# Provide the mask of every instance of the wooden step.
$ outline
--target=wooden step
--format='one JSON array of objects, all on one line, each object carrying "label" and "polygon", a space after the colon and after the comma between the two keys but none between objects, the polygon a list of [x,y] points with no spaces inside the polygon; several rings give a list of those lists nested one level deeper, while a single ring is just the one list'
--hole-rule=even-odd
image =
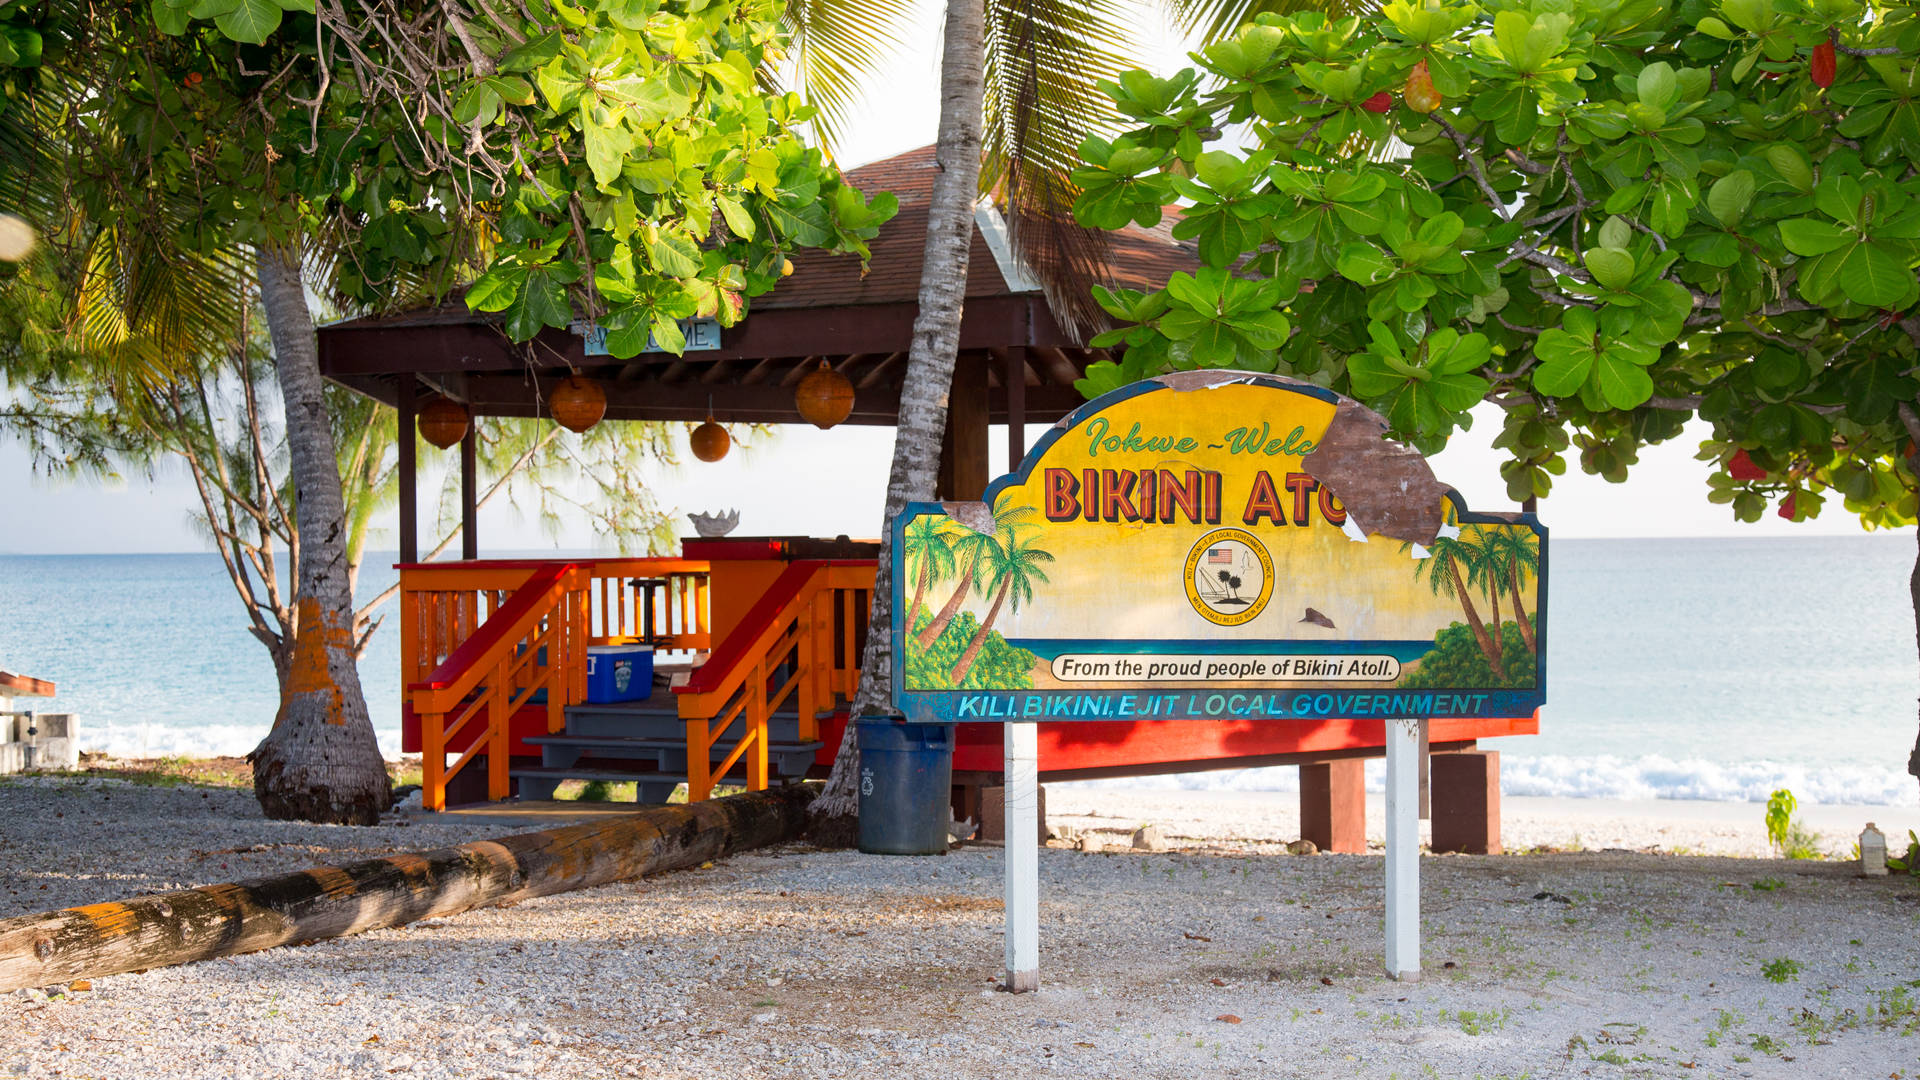
[{"label": "wooden step", "polygon": [[570,767],[527,766],[510,768],[510,776],[517,778],[562,780],[571,779],[619,782],[684,783],[687,778],[681,774],[656,772],[638,772],[575,766]]},{"label": "wooden step", "polygon": [[[663,738],[631,736],[553,734],[525,737],[522,741],[530,745],[578,747],[599,750],[635,749],[644,750],[683,750],[686,745],[685,738]],[[825,745],[821,742],[785,742],[769,740],[768,753],[816,752]],[[715,758],[724,757],[723,750],[730,752],[730,747],[715,746]]]}]

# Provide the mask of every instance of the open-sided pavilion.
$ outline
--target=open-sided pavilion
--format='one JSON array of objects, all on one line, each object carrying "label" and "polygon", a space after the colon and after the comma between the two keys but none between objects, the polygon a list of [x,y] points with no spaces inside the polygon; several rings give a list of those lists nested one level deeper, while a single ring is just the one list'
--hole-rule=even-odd
[{"label": "open-sided pavilion", "polygon": [[[428,806],[507,797],[546,798],[561,778],[636,780],[643,798],[661,798],[684,780],[698,799],[724,779],[758,788],[777,778],[821,773],[830,765],[854,687],[874,571],[875,544],[785,537],[686,541],[678,559],[481,560],[478,551],[474,433],[470,424],[459,450],[464,525],[460,561],[419,564],[415,440],[400,439],[403,746],[423,753]],[[405,431],[425,401],[446,396],[477,417],[547,417],[554,387],[572,374],[594,379],[607,396],[606,420],[799,424],[794,387],[824,361],[855,388],[850,424],[895,424],[918,291],[934,160],[928,147],[851,171],[848,180],[866,191],[894,191],[902,209],[871,244],[871,263],[816,253],[796,254],[794,273],[731,328],[692,324],[686,354],[646,353],[624,362],[593,349],[583,333],[548,329],[528,344],[511,343],[493,316],[470,312],[458,298],[438,307],[337,323],[320,330],[320,366],[327,378],[397,408]],[[1104,353],[1087,347],[1054,316],[1036,278],[1013,253],[1000,216],[984,203],[978,210],[937,495],[946,500],[978,500],[994,472],[989,425],[1006,424],[1008,469],[1024,456],[1026,424],[1057,422],[1085,402],[1072,384]],[[1365,850],[1362,759],[1383,753],[1381,723],[1080,721],[1041,725],[1040,766],[1043,781],[1300,763],[1303,834],[1326,850]],[[1537,732],[1536,718],[1433,722],[1436,849],[1499,850],[1497,756],[1476,751],[1478,738]],[[587,648],[633,639],[655,646],[674,685],[639,701],[610,705],[586,700]],[[1121,230],[1110,238],[1108,284],[1153,290],[1197,261],[1165,228]],[[978,792],[1002,771],[997,728],[961,724],[955,762],[958,812],[978,815]],[[850,534],[876,529],[878,522],[847,522]]]}]

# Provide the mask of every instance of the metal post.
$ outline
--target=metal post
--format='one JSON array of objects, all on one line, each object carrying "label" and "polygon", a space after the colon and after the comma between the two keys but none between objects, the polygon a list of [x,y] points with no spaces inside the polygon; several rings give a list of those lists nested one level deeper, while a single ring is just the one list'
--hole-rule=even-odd
[{"label": "metal post", "polygon": [[1005,937],[1005,988],[1012,992],[1034,992],[1039,988],[1038,955],[1038,834],[1037,725],[1030,721],[1004,723],[1004,767]]},{"label": "metal post", "polygon": [[1386,722],[1385,970],[1392,979],[1415,982],[1420,978],[1418,772],[1419,720],[1393,719]]}]

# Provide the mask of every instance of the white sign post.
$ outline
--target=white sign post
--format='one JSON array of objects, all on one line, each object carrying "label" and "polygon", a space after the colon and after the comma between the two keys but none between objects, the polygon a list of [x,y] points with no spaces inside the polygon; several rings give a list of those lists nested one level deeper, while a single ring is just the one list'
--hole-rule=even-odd
[{"label": "white sign post", "polygon": [[1417,981],[1420,976],[1420,937],[1419,856],[1420,734],[1425,722],[1413,719],[1389,719],[1385,726],[1386,758],[1385,965],[1388,976],[1400,981]]},{"label": "white sign post", "polygon": [[1005,990],[1017,993],[1038,991],[1039,985],[1038,956],[1038,844],[1037,724],[1030,722],[1010,722],[1003,725],[1004,789]]}]

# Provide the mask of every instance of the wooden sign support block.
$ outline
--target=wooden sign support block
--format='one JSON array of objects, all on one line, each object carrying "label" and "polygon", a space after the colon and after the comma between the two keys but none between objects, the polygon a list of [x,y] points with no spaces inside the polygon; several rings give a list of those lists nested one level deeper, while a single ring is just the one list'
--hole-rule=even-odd
[{"label": "wooden sign support block", "polygon": [[1301,837],[1311,842],[1322,852],[1361,854],[1366,853],[1364,759],[1349,758],[1300,766],[1300,799]]},{"label": "wooden sign support block", "polygon": [[1499,753],[1490,751],[1434,754],[1430,760],[1433,812],[1431,849],[1436,853],[1502,854],[1500,804]]}]

